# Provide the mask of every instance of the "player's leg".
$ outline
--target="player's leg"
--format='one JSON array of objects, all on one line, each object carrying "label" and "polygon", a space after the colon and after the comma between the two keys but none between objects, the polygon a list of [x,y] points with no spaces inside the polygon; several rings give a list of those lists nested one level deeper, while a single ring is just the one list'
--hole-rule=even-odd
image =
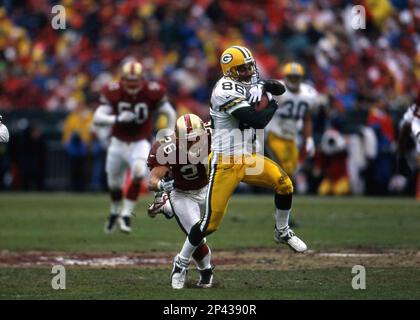
[{"label": "player's leg", "polygon": [[333,194],[337,196],[342,196],[350,194],[351,191],[350,182],[348,178],[349,177],[343,176],[345,177],[342,177],[337,181],[333,184],[332,189]]},{"label": "player's leg", "polygon": [[106,166],[107,182],[111,200],[110,213],[107,222],[105,226],[105,232],[109,233],[113,231],[116,225],[119,216],[121,212],[123,195],[123,191],[124,175],[127,165],[122,155],[122,151],[121,146],[116,140],[112,139],[107,153],[106,162]]},{"label": "player's leg", "polygon": [[[275,240],[278,242],[284,242],[290,246],[294,251],[301,252],[306,251],[307,247],[299,238],[295,236],[289,225],[289,220],[292,204],[293,185],[291,180],[285,172],[273,161],[261,155],[254,155],[247,158],[248,162],[246,171],[242,181],[249,184],[261,187],[269,188],[275,191],[274,201],[275,203]],[[259,170],[255,170],[255,168],[260,168]]]},{"label": "player's leg", "polygon": [[269,134],[267,140],[269,150],[273,153],[275,158],[277,162],[290,178],[293,179],[295,175],[297,167],[298,161],[298,149],[296,144],[294,141],[282,139],[272,134]]},{"label": "player's leg", "polygon": [[240,181],[240,171],[243,167],[242,165],[233,163],[227,164],[222,163],[220,158],[213,155],[209,167],[209,183],[206,195],[205,213],[201,220],[192,227],[185,241],[182,249],[179,255],[180,257],[189,261],[193,253],[202,242],[205,236],[215,231],[219,226],[226,211],[227,205],[230,198]]},{"label": "player's leg", "polygon": [[[273,155],[272,159],[275,160],[286,173],[294,184],[296,177],[296,173],[299,157],[297,145],[294,141],[280,138],[275,135],[270,133],[267,138],[267,143],[269,151]],[[289,220],[290,227],[291,226],[297,227],[297,224],[290,215]]]},{"label": "player's leg", "polygon": [[[206,190],[204,188],[195,194],[190,192],[185,192],[176,189],[170,193],[170,201],[178,224],[183,232],[184,232],[187,236],[194,224],[195,224],[200,220],[201,215],[199,202],[204,200]],[[209,287],[212,285],[212,281],[211,252],[210,248],[206,245],[206,239],[204,238],[201,244],[196,248],[192,254],[194,260],[201,275],[198,284],[202,287]],[[185,260],[185,263],[182,263],[184,260],[177,255],[174,260],[173,268],[171,274],[172,287],[176,289],[180,289],[184,287],[185,280],[188,269],[189,260]]]},{"label": "player's leg", "polygon": [[123,201],[123,205],[121,213],[120,227],[122,231],[127,232],[131,232],[131,216],[135,209],[137,202],[140,190],[140,185],[143,178],[147,176],[148,172],[147,161],[147,157],[150,150],[150,143],[145,139],[138,142],[131,144],[127,155],[130,166],[131,176],[131,180],[128,187],[126,195]]}]

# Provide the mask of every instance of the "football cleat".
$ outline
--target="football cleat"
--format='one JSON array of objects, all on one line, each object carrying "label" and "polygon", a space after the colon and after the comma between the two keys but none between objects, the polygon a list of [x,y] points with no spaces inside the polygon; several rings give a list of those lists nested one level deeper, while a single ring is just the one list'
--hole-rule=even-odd
[{"label": "football cleat", "polygon": [[174,215],[172,208],[170,205],[169,198],[166,192],[158,192],[160,193],[156,193],[155,197],[154,202],[149,205],[148,210],[148,216],[152,218],[156,217],[156,215],[160,213],[164,215],[167,219],[171,219]]},{"label": "football cleat", "polygon": [[111,213],[108,218],[108,219],[105,224],[104,232],[107,234],[108,234],[112,233],[115,229],[117,220],[118,220],[119,215],[117,214],[113,214]]},{"label": "football cleat", "polygon": [[119,219],[119,226],[121,231],[126,233],[130,233],[132,231],[131,228],[131,218],[128,216],[124,216]]},{"label": "football cleat", "polygon": [[275,227],[274,240],[278,243],[283,243],[287,244],[290,248],[296,252],[302,253],[303,252],[307,250],[307,247],[305,243],[296,236],[290,227],[287,227],[283,229],[279,230]]},{"label": "football cleat", "polygon": [[179,254],[175,256],[173,264],[173,268],[171,274],[171,284],[173,289],[180,289],[184,288],[186,277],[187,276],[190,259],[189,259],[182,257]]},{"label": "football cleat", "polygon": [[204,288],[208,288],[212,287],[213,281],[213,267],[210,268],[201,270],[199,270],[200,274],[200,278],[197,284],[198,287]]}]

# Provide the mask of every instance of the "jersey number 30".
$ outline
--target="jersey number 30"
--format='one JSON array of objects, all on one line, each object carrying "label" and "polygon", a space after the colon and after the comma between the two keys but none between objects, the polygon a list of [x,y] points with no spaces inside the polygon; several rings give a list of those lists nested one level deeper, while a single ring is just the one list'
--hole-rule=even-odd
[{"label": "jersey number 30", "polygon": [[304,101],[300,101],[296,103],[292,100],[286,100],[282,105],[280,110],[280,116],[285,119],[291,119],[298,120],[302,118],[308,109],[309,107],[308,103]]}]

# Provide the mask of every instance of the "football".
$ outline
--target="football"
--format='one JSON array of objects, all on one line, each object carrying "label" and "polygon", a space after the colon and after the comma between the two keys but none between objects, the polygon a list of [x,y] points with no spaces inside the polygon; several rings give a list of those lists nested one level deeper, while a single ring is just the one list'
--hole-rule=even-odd
[{"label": "football", "polygon": [[254,104],[255,109],[258,111],[265,109],[268,105],[269,104],[269,100],[267,95],[265,92],[262,94],[261,101]]}]

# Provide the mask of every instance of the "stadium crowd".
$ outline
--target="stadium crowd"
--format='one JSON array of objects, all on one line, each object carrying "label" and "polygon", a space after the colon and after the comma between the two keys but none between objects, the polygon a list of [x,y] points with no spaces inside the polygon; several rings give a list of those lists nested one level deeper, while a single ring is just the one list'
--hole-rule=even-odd
[{"label": "stadium crowd", "polygon": [[[320,155],[324,151],[350,180],[353,193],[388,194],[388,184],[395,170],[395,157],[399,122],[407,107],[413,103],[419,86],[420,70],[420,9],[414,0],[313,0],[218,1],[214,0],[137,0],[127,1],[107,0],[59,1],[37,0],[17,1],[5,0],[0,10],[0,113],[36,108],[52,112],[78,112],[81,105],[89,112],[93,112],[101,87],[116,76],[123,60],[133,56],[143,63],[147,78],[155,78],[165,82],[178,114],[193,112],[205,120],[209,119],[208,107],[211,88],[220,76],[219,55],[230,44],[246,45],[254,52],[261,78],[282,78],[281,67],[288,61],[299,61],[306,70],[305,78],[323,95],[323,105],[314,116],[314,136],[318,151],[314,161],[303,161],[297,183],[299,192],[316,192],[321,179],[328,174],[337,174],[337,170],[328,170]],[[56,30],[51,27],[51,8],[58,3],[66,8],[66,30]],[[366,29],[352,29],[352,6],[362,3],[366,10]],[[338,144],[334,150],[322,148],[322,138],[326,132],[333,133],[330,140]],[[81,134],[82,141],[88,146],[94,146],[90,136]],[[67,141],[72,135],[65,131],[63,142]],[[414,164],[411,170],[419,170]]]}]

